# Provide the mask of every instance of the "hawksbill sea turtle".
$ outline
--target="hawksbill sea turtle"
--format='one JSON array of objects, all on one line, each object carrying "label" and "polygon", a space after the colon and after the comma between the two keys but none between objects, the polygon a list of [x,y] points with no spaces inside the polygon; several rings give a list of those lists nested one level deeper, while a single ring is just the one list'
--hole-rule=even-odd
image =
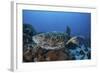
[{"label": "hawksbill sea turtle", "polygon": [[37,45],[38,46],[42,47],[40,48],[49,49],[60,49],[65,47],[65,45],[68,45],[70,43],[76,44],[78,47],[79,43],[79,40],[78,42],[77,36],[73,37],[69,37],[71,36],[64,32],[59,32],[53,31],[55,32],[49,32],[38,34],[34,36],[33,35],[33,40]]},{"label": "hawksbill sea turtle", "polygon": [[71,35],[71,30],[69,26],[66,27],[66,32],[57,32],[59,31],[46,32],[38,34],[37,34],[31,38],[33,39],[33,40],[36,44],[36,46],[46,49],[59,49],[63,48],[67,45],[71,43],[76,44],[74,45],[79,46],[79,42],[80,43],[78,39],[78,36],[71,37],[70,33]]}]

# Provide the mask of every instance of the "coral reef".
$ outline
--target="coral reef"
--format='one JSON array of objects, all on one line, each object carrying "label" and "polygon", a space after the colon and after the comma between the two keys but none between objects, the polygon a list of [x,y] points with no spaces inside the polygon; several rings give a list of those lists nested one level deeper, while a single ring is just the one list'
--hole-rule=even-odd
[{"label": "coral reef", "polygon": [[37,33],[32,25],[28,24],[23,24],[23,61],[27,62],[28,60],[29,62],[32,61],[32,56],[33,58],[32,54],[32,52],[34,41],[32,40],[32,36],[33,36]]}]

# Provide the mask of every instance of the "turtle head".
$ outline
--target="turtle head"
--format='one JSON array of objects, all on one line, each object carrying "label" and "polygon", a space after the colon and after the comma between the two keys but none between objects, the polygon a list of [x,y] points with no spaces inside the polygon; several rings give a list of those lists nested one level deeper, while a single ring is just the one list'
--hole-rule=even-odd
[{"label": "turtle head", "polygon": [[34,36],[33,35],[32,39],[35,43],[39,44],[40,43],[44,40],[44,35],[43,34],[39,34]]}]

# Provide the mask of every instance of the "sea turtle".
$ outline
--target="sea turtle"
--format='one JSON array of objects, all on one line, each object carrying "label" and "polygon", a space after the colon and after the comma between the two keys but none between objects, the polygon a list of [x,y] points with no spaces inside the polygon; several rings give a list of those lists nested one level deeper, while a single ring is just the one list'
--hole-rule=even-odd
[{"label": "sea turtle", "polygon": [[68,25],[66,28],[66,31],[64,32],[60,32],[54,31],[50,32],[46,32],[38,34],[37,34],[31,38],[33,39],[33,40],[36,44],[38,46],[45,49],[60,49],[66,47],[64,46],[71,44],[69,43],[74,44],[77,46],[81,45],[78,43],[80,43],[78,39],[77,40],[78,36],[71,37],[70,33],[71,35],[71,30]]}]

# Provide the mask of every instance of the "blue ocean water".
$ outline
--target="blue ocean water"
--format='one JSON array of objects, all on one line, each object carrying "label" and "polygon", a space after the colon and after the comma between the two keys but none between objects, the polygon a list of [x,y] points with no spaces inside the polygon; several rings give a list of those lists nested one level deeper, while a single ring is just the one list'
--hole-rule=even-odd
[{"label": "blue ocean water", "polygon": [[32,10],[23,10],[23,24],[30,24],[34,27],[37,32],[45,32],[56,31],[65,32],[66,28],[66,26],[69,26],[71,29],[71,35],[75,36],[76,34],[76,36],[79,35],[89,38],[90,38],[91,32],[91,13],[87,13],[73,12],[64,12],[48,11]]}]

